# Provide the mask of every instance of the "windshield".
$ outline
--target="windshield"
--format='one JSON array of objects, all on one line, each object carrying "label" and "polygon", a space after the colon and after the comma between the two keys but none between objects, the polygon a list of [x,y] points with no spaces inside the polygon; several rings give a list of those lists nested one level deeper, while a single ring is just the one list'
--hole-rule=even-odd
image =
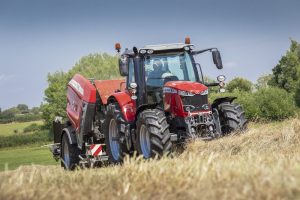
[{"label": "windshield", "polygon": [[151,55],[146,57],[144,63],[146,75],[146,82],[147,86],[158,87],[162,87],[166,82],[179,80],[182,81],[190,81],[197,82],[196,78],[195,73],[190,55],[186,52],[182,53],[171,54],[155,55]]}]

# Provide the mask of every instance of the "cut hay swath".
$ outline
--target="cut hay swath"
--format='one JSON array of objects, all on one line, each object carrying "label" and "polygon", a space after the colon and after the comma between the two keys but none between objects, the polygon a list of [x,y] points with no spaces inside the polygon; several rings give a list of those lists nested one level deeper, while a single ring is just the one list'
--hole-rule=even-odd
[{"label": "cut hay swath", "polygon": [[145,161],[141,158],[125,158],[123,166],[112,166],[95,169],[85,169],[67,173],[58,166],[25,166],[13,171],[7,171],[0,173],[0,199],[87,199],[184,199],[264,199],[300,199],[300,119],[291,119],[287,121],[267,124],[251,125],[247,133],[228,136],[211,142],[195,141],[189,144],[184,152],[171,158],[163,158],[159,160]]}]

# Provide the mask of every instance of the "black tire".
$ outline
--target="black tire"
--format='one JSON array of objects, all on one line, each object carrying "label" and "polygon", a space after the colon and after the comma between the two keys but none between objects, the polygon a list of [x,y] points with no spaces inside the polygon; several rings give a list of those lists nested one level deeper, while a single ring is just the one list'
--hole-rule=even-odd
[{"label": "black tire", "polygon": [[63,134],[61,145],[61,166],[65,168],[63,169],[69,170],[73,170],[78,166],[79,162],[80,149],[78,148],[76,144],[70,144],[67,134]]},{"label": "black tire", "polygon": [[[120,141],[121,132],[120,131],[120,123],[125,120],[123,120],[122,114],[119,107],[117,103],[112,103],[107,106],[107,111],[104,124],[104,132],[106,148],[106,152],[109,158],[109,162],[112,164],[117,164],[122,162],[125,152],[124,146]],[[109,128],[111,127],[115,127],[117,132],[117,136],[113,136],[113,130]],[[111,123],[115,123],[114,125]],[[117,147],[118,145],[118,149],[117,151]]]},{"label": "black tire", "polygon": [[[156,156],[160,157],[164,155],[169,155],[171,151],[172,146],[169,129],[169,125],[167,122],[165,115],[163,111],[158,109],[147,109],[142,112],[138,115],[137,126],[137,138],[136,147],[138,154],[143,155],[145,159],[152,158]],[[145,141],[148,141],[146,146],[148,146],[147,150],[145,150],[145,146],[143,149],[143,144],[145,144]],[[143,132],[147,132],[147,140],[144,139]]]},{"label": "black tire", "polygon": [[247,125],[247,120],[245,117],[245,113],[241,105],[240,105],[236,103],[225,102],[220,104],[219,103],[218,109],[220,117],[220,121],[222,133],[225,134],[229,134],[234,131],[243,131],[246,129]]}]

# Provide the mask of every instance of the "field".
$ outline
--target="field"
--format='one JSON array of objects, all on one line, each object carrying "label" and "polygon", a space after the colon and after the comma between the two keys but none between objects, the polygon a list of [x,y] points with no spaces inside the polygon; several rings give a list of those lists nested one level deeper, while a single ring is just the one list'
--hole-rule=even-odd
[{"label": "field", "polygon": [[164,158],[160,160],[145,161],[139,158],[131,159],[126,159],[122,166],[113,166],[95,169],[78,170],[74,172],[66,172],[58,166],[24,166],[12,171],[5,171],[0,173],[0,199],[75,199],[121,199],[252,199],[300,199],[300,119],[291,119],[283,122],[251,125],[247,133],[233,135],[209,142],[197,141],[191,142],[183,153],[172,158]]},{"label": "field", "polygon": [[[41,121],[33,121],[31,122],[23,122],[4,124],[0,124],[0,171],[7,169],[11,170],[15,169],[21,165],[41,164],[46,165],[55,164],[57,163],[53,160],[49,150],[45,147],[40,147],[45,144],[49,144],[48,137],[48,131],[43,131],[41,130],[33,132],[23,133],[23,129],[34,123],[38,125],[42,125],[44,123]],[[14,133],[14,130],[18,130],[18,134]]]},{"label": "field", "polygon": [[16,129],[18,133],[22,133],[24,128],[34,123],[39,124],[37,125],[41,125],[44,123],[41,121],[33,121],[31,122],[20,122],[4,124],[0,124],[0,136],[8,136],[16,134],[14,132]]},{"label": "field", "polygon": [[46,165],[50,165],[57,164],[53,158],[48,148],[46,147],[42,147],[34,145],[30,145],[30,146],[21,147],[14,149],[16,148],[10,148],[0,149],[0,171],[2,171],[6,169],[10,170],[15,169],[21,165],[29,165],[33,164]]}]

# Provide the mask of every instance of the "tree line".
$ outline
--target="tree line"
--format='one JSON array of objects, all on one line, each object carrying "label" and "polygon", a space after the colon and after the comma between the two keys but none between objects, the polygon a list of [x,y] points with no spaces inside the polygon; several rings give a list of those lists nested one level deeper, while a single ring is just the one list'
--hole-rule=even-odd
[{"label": "tree line", "polygon": [[17,106],[13,107],[3,110],[0,107],[0,123],[20,122],[23,122],[41,120],[42,118],[42,112],[40,108],[41,107],[34,107],[30,109],[29,108],[26,104],[18,104]]}]

